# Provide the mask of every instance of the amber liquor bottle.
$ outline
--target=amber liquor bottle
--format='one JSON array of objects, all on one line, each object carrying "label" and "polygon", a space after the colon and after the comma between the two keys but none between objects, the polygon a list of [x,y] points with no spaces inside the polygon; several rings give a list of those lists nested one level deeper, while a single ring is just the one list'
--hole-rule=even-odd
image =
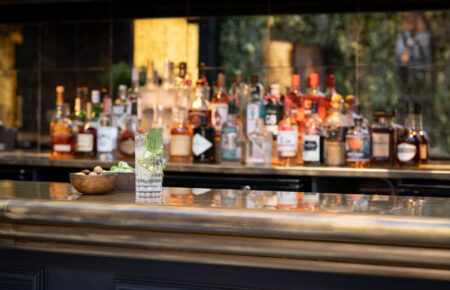
[{"label": "amber liquor bottle", "polygon": [[421,139],[419,134],[416,129],[416,124],[415,119],[414,108],[413,103],[407,103],[407,110],[408,113],[407,118],[407,122],[404,130],[402,134],[399,138],[397,146],[397,154],[396,158],[398,166],[407,167],[412,167],[419,166],[421,162],[420,148],[421,144]]},{"label": "amber liquor bottle", "polygon": [[394,164],[394,129],[387,121],[387,116],[385,110],[375,110],[373,113],[374,119],[377,120],[370,128],[371,144],[371,160],[372,164],[377,165],[383,165],[388,166]]},{"label": "amber liquor bottle", "polygon": [[64,86],[57,86],[56,89],[57,96],[56,105],[56,110],[52,117],[50,125],[51,142],[52,150],[51,157],[60,158],[71,158],[73,153],[75,152],[75,139],[72,130],[72,123],[69,117],[66,113],[64,109],[63,98],[64,90]]},{"label": "amber liquor bottle", "polygon": [[429,154],[430,140],[427,133],[426,132],[423,128],[423,122],[422,107],[420,103],[416,102],[414,105],[414,109],[416,118],[417,130],[418,133],[421,138],[420,152],[421,160],[421,164],[423,164],[427,163],[429,158]]},{"label": "amber liquor bottle", "polygon": [[192,141],[193,131],[191,127],[187,122],[187,117],[184,109],[180,109],[174,116],[174,120],[173,125],[171,129],[170,146],[169,152],[170,156],[170,161],[177,163],[187,163],[192,161]]},{"label": "amber liquor bottle", "polygon": [[93,104],[89,102],[86,106],[87,120],[83,126],[78,132],[77,137],[77,156],[83,158],[92,158],[96,156],[97,150],[97,131],[95,127],[93,118],[95,115],[93,112]]}]

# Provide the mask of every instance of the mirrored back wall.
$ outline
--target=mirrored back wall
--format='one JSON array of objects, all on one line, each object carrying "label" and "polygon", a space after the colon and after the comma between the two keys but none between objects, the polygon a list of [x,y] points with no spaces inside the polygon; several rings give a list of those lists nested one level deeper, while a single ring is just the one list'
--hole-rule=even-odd
[{"label": "mirrored back wall", "polygon": [[307,76],[314,71],[320,74],[321,89],[325,89],[326,74],[335,74],[337,90],[343,95],[352,94],[359,98],[365,114],[370,120],[373,108],[388,107],[399,109],[398,123],[403,123],[403,103],[413,97],[424,103],[425,127],[432,137],[432,152],[437,156],[444,156],[450,152],[450,134],[447,125],[450,106],[448,88],[449,60],[450,10],[427,11],[308,14],[263,16],[157,18],[125,20],[92,20],[63,21],[0,25],[0,59],[1,82],[6,89],[1,92],[0,120],[5,124],[19,128],[19,139],[24,147],[46,150],[49,142],[48,136],[50,116],[55,105],[55,86],[66,85],[66,101],[73,105],[77,87],[86,86],[90,89],[106,88],[113,93],[120,83],[130,84],[130,67],[135,66],[141,70],[141,83],[145,82],[146,67],[149,60],[153,60],[157,71],[162,74],[163,59],[169,59],[175,63],[188,62],[188,72],[195,80],[200,62],[205,63],[208,79],[211,85],[219,72],[226,72],[229,85],[233,73],[241,72],[249,83],[251,74],[257,74],[266,88],[273,83],[279,83],[283,89],[290,86],[290,74],[299,73],[302,79],[301,86],[305,89]]}]

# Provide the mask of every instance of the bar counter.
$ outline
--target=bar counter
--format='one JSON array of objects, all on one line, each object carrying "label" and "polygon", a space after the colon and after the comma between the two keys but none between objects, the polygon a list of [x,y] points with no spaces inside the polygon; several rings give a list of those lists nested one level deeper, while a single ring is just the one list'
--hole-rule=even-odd
[{"label": "bar counter", "polygon": [[[132,260],[141,263],[152,261],[170,269],[170,263],[202,267],[228,267],[240,269],[251,269],[264,276],[265,271],[279,271],[280,278],[289,273],[287,280],[279,280],[276,289],[289,289],[292,277],[303,280],[306,285],[319,283],[317,279],[344,280],[351,284],[355,276],[365,281],[364,289],[372,289],[379,279],[390,279],[391,287],[401,284],[408,279],[408,288],[449,285],[450,277],[450,199],[443,198],[345,194],[332,194],[174,188],[164,188],[160,203],[145,197],[137,197],[135,193],[118,192],[101,195],[81,195],[67,183],[0,181],[0,251],[3,257],[0,268],[19,262],[23,251],[37,255],[74,255],[85,257]],[[270,289],[270,275],[256,281],[248,277],[238,281],[233,278],[220,282],[237,288],[262,283]],[[298,203],[287,211],[283,200]],[[364,287],[356,282],[353,287]],[[208,275],[204,268],[201,275]],[[317,277],[309,280],[303,277]]]}]

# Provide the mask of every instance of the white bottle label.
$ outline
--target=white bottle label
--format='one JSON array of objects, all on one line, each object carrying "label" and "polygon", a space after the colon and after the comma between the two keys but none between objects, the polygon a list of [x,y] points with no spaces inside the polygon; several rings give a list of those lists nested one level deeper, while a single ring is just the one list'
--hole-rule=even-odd
[{"label": "white bottle label", "polygon": [[195,156],[199,156],[200,155],[212,147],[213,145],[211,142],[199,134],[198,133],[194,135],[193,142],[193,152]]},{"label": "white bottle label", "polygon": [[212,124],[214,128],[217,132],[220,132],[222,128],[223,123],[225,122],[228,116],[228,104],[220,103],[214,103],[216,104],[212,104],[211,117]]},{"label": "white bottle label", "polygon": [[320,144],[320,135],[304,135],[303,140],[303,160],[307,162],[316,162],[320,161],[320,146],[324,144]]},{"label": "white bottle label", "polygon": [[256,124],[259,118],[259,113],[260,115],[259,109],[259,105],[257,104],[250,104],[247,106],[246,125],[246,131],[247,135],[255,131],[256,127]]},{"label": "white bottle label", "polygon": [[279,131],[277,137],[277,150],[282,157],[294,157],[297,155],[298,145],[298,132],[299,131],[296,130],[292,131]]},{"label": "white bottle label", "polygon": [[100,126],[98,129],[97,150],[99,152],[104,152],[108,153],[113,151],[116,147],[116,144],[118,131],[116,127],[108,126]]},{"label": "white bottle label", "polygon": [[390,152],[389,148],[390,144],[390,138],[389,134],[381,133],[373,133],[372,136],[372,148],[373,156],[376,157],[385,157],[389,158]]},{"label": "white bottle label", "polygon": [[427,152],[428,154],[428,145],[426,144],[421,144],[420,147],[420,155],[422,160],[428,159]]},{"label": "white bottle label", "polygon": [[406,162],[411,160],[415,157],[417,150],[416,146],[411,144],[406,143],[402,143],[398,145],[397,150],[397,155],[399,160],[403,162]]},{"label": "white bottle label", "polygon": [[262,136],[253,136],[249,137],[249,145],[250,147],[248,151],[247,160],[248,163],[264,163],[264,137]]},{"label": "white bottle label", "polygon": [[53,150],[57,152],[69,152],[71,151],[71,147],[70,144],[54,144],[53,146]]},{"label": "white bottle label", "polygon": [[86,134],[80,133],[77,136],[77,140],[76,144],[77,152],[93,152],[94,148],[93,149],[94,141],[94,135],[90,134]]},{"label": "white bottle label", "polygon": [[170,145],[170,156],[182,156],[186,157],[190,156],[190,155],[192,151],[191,147],[192,145],[191,136],[187,135],[173,135],[171,136]]}]

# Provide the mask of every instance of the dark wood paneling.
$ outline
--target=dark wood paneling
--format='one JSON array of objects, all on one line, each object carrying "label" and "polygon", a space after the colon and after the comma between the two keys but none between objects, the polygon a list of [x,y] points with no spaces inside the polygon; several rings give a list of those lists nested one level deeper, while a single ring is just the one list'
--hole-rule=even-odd
[{"label": "dark wood paneling", "polygon": [[12,269],[0,269],[0,289],[6,289],[4,290],[15,289],[40,290],[44,289],[44,270],[34,270]]}]

